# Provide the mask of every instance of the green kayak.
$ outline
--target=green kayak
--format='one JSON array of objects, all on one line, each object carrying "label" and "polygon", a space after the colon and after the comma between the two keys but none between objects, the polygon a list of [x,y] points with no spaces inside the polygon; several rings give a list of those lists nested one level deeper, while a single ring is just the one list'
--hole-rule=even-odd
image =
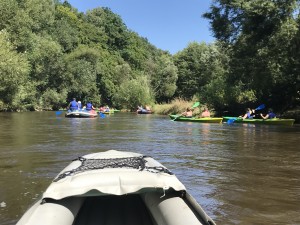
[{"label": "green kayak", "polygon": [[278,118],[270,119],[243,119],[239,117],[223,117],[223,122],[226,122],[230,124],[233,123],[241,123],[258,124],[276,125],[287,125],[291,126],[294,124],[295,120],[296,119],[282,119]]},{"label": "green kayak", "polygon": [[190,118],[178,115],[169,115],[170,118],[174,121],[191,122],[209,123],[222,123],[223,118],[206,117],[202,118],[192,117]]}]

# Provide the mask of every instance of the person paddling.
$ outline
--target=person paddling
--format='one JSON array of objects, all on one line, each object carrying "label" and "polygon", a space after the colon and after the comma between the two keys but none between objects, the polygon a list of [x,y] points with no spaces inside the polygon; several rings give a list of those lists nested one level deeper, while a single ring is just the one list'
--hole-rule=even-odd
[{"label": "person paddling", "polygon": [[264,119],[271,119],[276,118],[276,115],[271,108],[268,110],[268,112],[265,116],[262,114],[259,115]]},{"label": "person paddling", "polygon": [[69,103],[68,109],[69,107],[69,110],[74,111],[78,109],[78,103],[76,102],[76,98],[72,98],[74,99]]},{"label": "person paddling", "polygon": [[201,115],[201,117],[210,117],[210,111],[209,113],[208,108],[204,108],[204,110]]},{"label": "person paddling", "polygon": [[188,107],[185,112],[184,112],[180,115],[187,117],[187,118],[191,118],[193,115],[192,116],[193,113],[191,109],[191,108]]},{"label": "person paddling", "polygon": [[255,117],[254,113],[255,115],[255,110],[253,109],[247,108],[246,113],[245,113],[243,117],[242,115],[242,119],[253,119]]},{"label": "person paddling", "polygon": [[82,105],[81,101],[78,101],[78,110],[81,110],[82,109]]},{"label": "person paddling", "polygon": [[94,110],[95,109],[91,102],[88,102],[86,105],[86,110],[89,111]]}]

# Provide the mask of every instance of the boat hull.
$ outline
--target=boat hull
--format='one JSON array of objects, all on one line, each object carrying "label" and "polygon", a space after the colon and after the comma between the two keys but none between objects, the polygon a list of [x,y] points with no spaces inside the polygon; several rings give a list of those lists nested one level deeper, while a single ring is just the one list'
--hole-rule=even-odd
[{"label": "boat hull", "polygon": [[67,225],[113,224],[118,225],[153,225],[157,224],[164,225],[180,225],[184,224],[195,225],[207,224],[208,225],[215,225],[211,218],[205,213],[201,207],[192,196],[188,194],[183,184],[179,181],[175,175],[153,158],[136,153],[111,150],[110,151],[91,154],[81,157],[74,161],[68,166],[57,176],[44,193],[41,199],[28,210],[17,223],[17,225],[40,225],[42,220],[44,225],[50,225],[54,224]]},{"label": "boat hull", "polygon": [[137,114],[152,114],[152,111],[150,110],[137,110]]},{"label": "boat hull", "polygon": [[98,113],[109,114],[114,114],[114,110],[110,110],[112,111],[106,111],[100,112]]},{"label": "boat hull", "polygon": [[223,118],[213,117],[196,118],[196,117],[189,118],[177,115],[169,115],[169,116],[173,121],[188,122],[206,123],[222,123]]},{"label": "boat hull", "polygon": [[92,118],[97,117],[97,113],[96,112],[92,110],[93,111],[77,110],[79,111],[75,111],[67,112],[65,115],[65,117],[72,118]]},{"label": "boat hull", "polygon": [[223,117],[223,121],[226,122],[230,121],[233,123],[241,123],[256,124],[273,125],[282,125],[291,126],[294,124],[295,120],[296,119],[282,119],[278,118],[270,119],[243,119],[239,117]]}]

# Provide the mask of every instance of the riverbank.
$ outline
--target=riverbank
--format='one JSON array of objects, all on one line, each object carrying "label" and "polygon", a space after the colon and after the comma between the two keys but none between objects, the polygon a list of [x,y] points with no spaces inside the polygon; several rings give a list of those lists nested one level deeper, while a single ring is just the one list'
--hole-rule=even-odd
[{"label": "riverbank", "polygon": [[[167,104],[160,104],[154,105],[152,111],[153,109],[154,113],[164,115],[175,114],[179,114],[185,111],[188,107],[190,108],[196,103],[194,102],[198,102],[197,100],[191,101],[186,101],[179,99],[175,99],[177,100],[173,100],[171,103]],[[204,104],[199,103],[201,104],[197,107],[193,109],[193,115],[195,116],[199,116],[204,109],[206,107],[208,107]],[[215,112],[214,111],[210,109],[211,115],[212,116],[214,116]]]},{"label": "riverbank", "polygon": [[295,119],[295,123],[300,124],[300,108],[295,108],[297,109],[292,109],[285,112],[281,115],[283,119],[284,118],[288,118]]}]

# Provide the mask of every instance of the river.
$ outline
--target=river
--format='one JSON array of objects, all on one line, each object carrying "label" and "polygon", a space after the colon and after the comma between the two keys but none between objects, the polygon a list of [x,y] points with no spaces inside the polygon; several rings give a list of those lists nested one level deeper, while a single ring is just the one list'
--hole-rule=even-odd
[{"label": "river", "polygon": [[137,152],[154,157],[177,175],[191,194],[217,224],[242,224],[287,225],[300,224],[300,147],[300,125],[288,126],[247,125],[239,124],[208,124],[179,122],[171,121],[167,116],[151,115],[139,115],[132,113],[123,113],[119,112],[102,118],[87,119],[65,118],[64,114],[58,115],[53,112],[25,112],[23,113],[0,113],[0,166],[1,170],[0,183],[0,225],[14,225],[22,215],[37,199],[47,187],[55,176],[72,160],[85,154],[104,151],[112,149]]}]

